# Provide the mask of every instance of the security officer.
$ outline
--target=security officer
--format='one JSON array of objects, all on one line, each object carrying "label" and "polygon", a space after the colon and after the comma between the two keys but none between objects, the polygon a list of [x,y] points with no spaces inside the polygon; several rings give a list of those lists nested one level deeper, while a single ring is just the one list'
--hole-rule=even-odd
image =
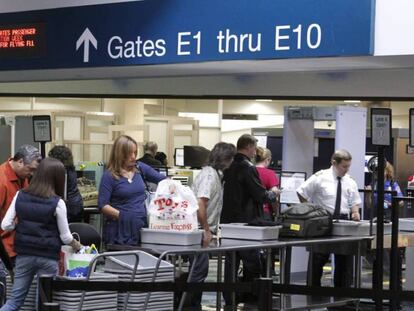
[{"label": "security officer", "polygon": [[[311,201],[318,206],[325,208],[328,212],[332,214],[334,219],[349,219],[350,215],[352,220],[360,221],[359,207],[361,200],[355,180],[347,174],[351,165],[352,155],[347,151],[342,149],[334,152],[331,159],[331,168],[319,171],[313,175],[307,180],[297,189],[297,193],[301,202]],[[334,283],[335,287],[349,287],[352,282],[352,255],[342,254],[335,253],[335,260]],[[323,271],[323,267],[328,261],[330,252],[318,252],[322,249],[316,249],[313,253],[311,283],[312,286],[321,286],[321,279]]]}]

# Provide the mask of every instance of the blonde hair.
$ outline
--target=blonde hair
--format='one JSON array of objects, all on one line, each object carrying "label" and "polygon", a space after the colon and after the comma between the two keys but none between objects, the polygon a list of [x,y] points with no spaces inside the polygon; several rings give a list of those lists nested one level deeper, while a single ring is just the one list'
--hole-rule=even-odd
[{"label": "blonde hair", "polygon": [[121,175],[121,171],[124,165],[132,151],[134,146],[137,148],[137,142],[131,137],[126,135],[122,135],[117,138],[112,146],[109,159],[108,166],[108,171],[118,180]]},{"label": "blonde hair", "polygon": [[394,180],[394,169],[391,163],[387,161],[385,165],[384,172],[386,181],[387,180],[395,181]]},{"label": "blonde hair", "polygon": [[256,152],[256,158],[255,156],[256,163],[260,163],[266,160],[266,159],[270,159],[272,158],[272,154],[270,150],[266,148],[261,147],[257,147]]}]

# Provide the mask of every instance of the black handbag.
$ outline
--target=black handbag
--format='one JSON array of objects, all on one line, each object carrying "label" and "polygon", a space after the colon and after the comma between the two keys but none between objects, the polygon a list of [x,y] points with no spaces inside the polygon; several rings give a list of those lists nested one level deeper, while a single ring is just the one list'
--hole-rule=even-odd
[{"label": "black handbag", "polygon": [[283,213],[279,218],[282,225],[282,228],[279,235],[283,237],[299,237],[303,238],[323,236],[327,236],[331,235],[332,229],[332,217],[330,213],[323,208],[310,203],[302,203],[298,204],[294,204]]}]

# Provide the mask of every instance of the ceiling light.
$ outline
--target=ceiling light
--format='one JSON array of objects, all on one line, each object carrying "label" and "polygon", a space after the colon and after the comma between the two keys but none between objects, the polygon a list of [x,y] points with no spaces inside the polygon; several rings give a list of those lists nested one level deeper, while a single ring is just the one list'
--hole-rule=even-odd
[{"label": "ceiling light", "polygon": [[344,103],[361,103],[361,101],[359,100],[344,100]]},{"label": "ceiling light", "polygon": [[255,99],[255,101],[260,102],[272,102],[272,100],[270,99]]},{"label": "ceiling light", "polygon": [[87,115],[91,115],[104,116],[114,116],[114,113],[112,112],[86,112]]}]

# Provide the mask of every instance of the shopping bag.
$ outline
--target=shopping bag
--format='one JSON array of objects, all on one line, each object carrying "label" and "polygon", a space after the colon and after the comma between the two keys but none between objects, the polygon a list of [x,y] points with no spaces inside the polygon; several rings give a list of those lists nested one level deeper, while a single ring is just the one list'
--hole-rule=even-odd
[{"label": "shopping bag", "polygon": [[154,197],[151,202],[148,208],[148,221],[150,229],[156,229],[178,231],[193,231],[198,229],[198,223],[197,216],[198,204],[194,194],[190,188],[183,185],[176,181],[167,179],[160,182]]},{"label": "shopping bag", "polygon": [[63,263],[63,271],[60,267],[60,275],[77,278],[82,277],[86,277],[88,274],[90,264],[97,254],[98,253],[90,254],[85,253],[79,254],[81,253],[75,253],[72,247],[66,245],[61,247],[61,260]]}]

